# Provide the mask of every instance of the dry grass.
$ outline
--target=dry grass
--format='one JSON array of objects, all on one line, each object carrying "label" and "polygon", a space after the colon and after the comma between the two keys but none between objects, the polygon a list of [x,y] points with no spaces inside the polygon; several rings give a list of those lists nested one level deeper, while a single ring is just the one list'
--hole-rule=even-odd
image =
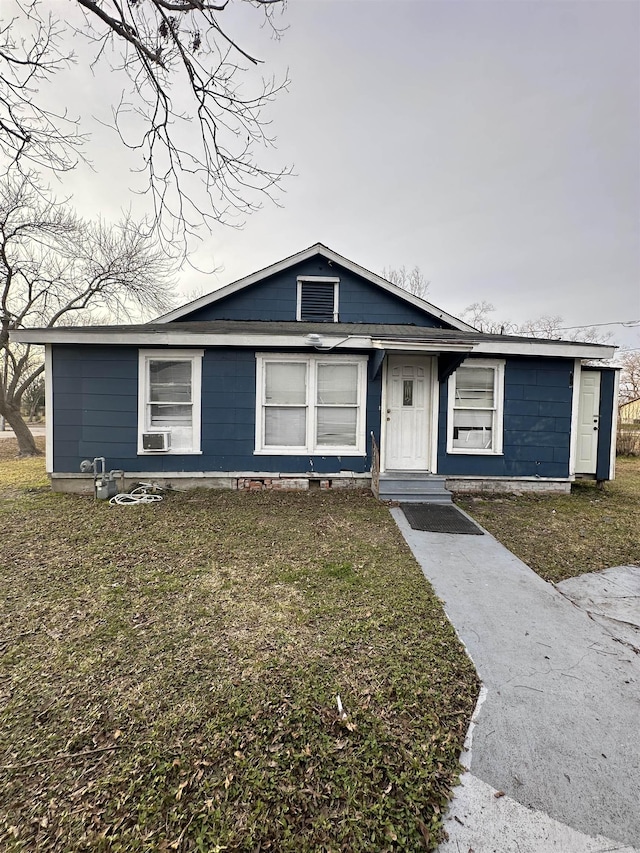
[{"label": "dry grass", "polygon": [[[0,492],[5,492],[9,489],[16,489],[21,490],[48,487],[49,481],[45,472],[45,465],[43,457],[38,457],[22,459],[17,458],[18,446],[15,438],[0,437]],[[42,452],[45,447],[45,436],[38,436],[35,443]]]},{"label": "dry grass", "polygon": [[[3,531],[0,582],[7,593],[0,604],[0,849],[10,851],[296,851],[415,851],[433,848],[439,838],[442,813],[459,770],[457,759],[477,691],[476,676],[443,612],[385,508],[368,495],[352,493],[260,494],[202,491],[168,495],[161,504],[129,508],[41,491],[43,460],[13,462],[5,445],[0,444],[0,521]],[[335,703],[339,693],[348,715],[340,720]]]},{"label": "dry grass", "polygon": [[461,498],[456,501],[507,547],[546,580],[558,582],[569,577],[618,565],[640,565],[640,458],[618,458],[616,479],[600,490],[592,483],[574,483],[571,495],[560,496],[481,498]]}]

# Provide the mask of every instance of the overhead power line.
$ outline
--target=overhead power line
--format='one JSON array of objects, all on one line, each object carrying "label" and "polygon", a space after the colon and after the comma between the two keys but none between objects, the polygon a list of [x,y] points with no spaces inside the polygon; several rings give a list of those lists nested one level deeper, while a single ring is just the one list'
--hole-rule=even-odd
[{"label": "overhead power line", "polygon": [[615,325],[619,325],[627,328],[640,327],[640,319],[636,320],[624,321],[614,321],[603,323],[585,323],[576,326],[562,327],[558,327],[558,331],[579,329]]}]

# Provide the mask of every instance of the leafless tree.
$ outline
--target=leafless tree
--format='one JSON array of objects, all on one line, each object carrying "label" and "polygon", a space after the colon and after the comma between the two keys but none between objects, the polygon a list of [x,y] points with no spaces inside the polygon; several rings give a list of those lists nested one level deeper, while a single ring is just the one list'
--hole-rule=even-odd
[{"label": "leafless tree", "polygon": [[80,219],[68,205],[58,202],[29,175],[13,174],[0,183],[0,413],[14,429],[21,455],[34,455],[38,450],[21,414],[21,405],[26,391],[43,372],[44,366],[30,346],[17,346],[9,341],[12,330],[29,326],[73,325],[101,314],[128,320],[144,315],[162,313],[171,305],[174,282],[174,264],[155,239],[149,236],[148,229],[128,217],[114,226]]},{"label": "leafless tree", "polygon": [[425,299],[430,283],[424,276],[419,267],[415,266],[412,270],[407,270],[405,266],[398,268],[384,268],[381,275],[388,281],[406,290],[410,293],[420,298]]},{"label": "leafless tree", "polygon": [[465,321],[482,332],[492,334],[504,334],[547,339],[553,339],[594,343],[606,343],[611,340],[612,334],[594,326],[586,326],[571,328],[564,326],[565,321],[561,315],[543,315],[535,319],[531,319],[519,324],[513,322],[509,320],[501,320],[491,316],[496,309],[493,304],[485,300],[468,305],[464,310],[461,316]]},{"label": "leafless tree", "polygon": [[543,315],[536,319],[526,321],[518,327],[518,334],[533,337],[603,344],[609,342],[613,333],[604,331],[597,326],[583,326],[572,328],[566,327],[564,318],[559,315]]},{"label": "leafless tree", "polygon": [[64,6],[55,0],[3,0],[0,15],[0,148],[11,161],[59,171],[71,170],[85,153],[87,138],[83,131],[83,117],[74,114],[73,103],[59,111],[51,110],[48,83],[77,60],[71,45],[80,35],[94,48],[91,66],[108,63],[112,80],[120,81],[120,97],[112,106],[112,123],[124,145],[138,154],[139,170],[145,172],[163,240],[173,244],[204,224],[228,222],[257,208],[261,194],[270,195],[286,172],[260,167],[253,158],[256,145],[272,146],[262,108],[288,83],[262,78],[253,93],[245,92],[248,70],[260,63],[242,47],[228,25],[229,10],[242,4],[253,5],[277,36],[272,14],[285,0],[73,0]]},{"label": "leafless tree", "polygon": [[640,399],[640,352],[634,351],[629,351],[621,354],[618,361],[622,368],[620,380],[620,402],[623,404],[631,401]]},{"label": "leafless tree", "polygon": [[472,303],[463,310],[461,317],[467,323],[480,331],[490,334],[517,334],[517,328],[515,324],[507,320],[498,320],[491,316],[495,309],[494,305],[487,301],[483,300],[479,302]]},{"label": "leafless tree", "polygon": [[28,422],[35,420],[38,414],[39,410],[44,408],[45,404],[45,379],[43,375],[40,375],[31,383],[25,391],[22,402],[22,409]]}]

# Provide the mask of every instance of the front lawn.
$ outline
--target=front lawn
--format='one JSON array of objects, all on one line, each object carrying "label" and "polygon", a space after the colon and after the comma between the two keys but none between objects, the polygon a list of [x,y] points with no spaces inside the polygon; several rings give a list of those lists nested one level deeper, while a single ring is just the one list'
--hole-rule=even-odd
[{"label": "front lawn", "polygon": [[455,501],[506,546],[546,580],[556,582],[581,574],[619,565],[640,565],[640,458],[618,458],[616,462],[616,479],[600,490],[592,482],[574,483],[571,495],[558,496],[484,497],[461,497]]},{"label": "front lawn", "polygon": [[[0,849],[11,851],[268,851],[302,853],[431,850],[439,839],[442,814],[459,769],[458,758],[477,691],[477,676],[385,507],[363,492],[243,493],[200,491],[168,494],[162,504],[114,508],[86,497],[55,495],[42,488],[42,461],[12,461],[11,440],[0,440],[1,601],[0,606]],[[347,715],[338,714],[337,695]]]}]

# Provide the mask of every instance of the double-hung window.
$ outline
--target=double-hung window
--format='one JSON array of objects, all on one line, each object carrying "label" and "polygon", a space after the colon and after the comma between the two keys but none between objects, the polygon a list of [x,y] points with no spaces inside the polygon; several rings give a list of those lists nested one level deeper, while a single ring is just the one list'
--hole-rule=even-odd
[{"label": "double-hung window", "polygon": [[290,355],[257,355],[257,371],[256,452],[282,454],[365,455],[366,357],[355,356]]},{"label": "double-hung window", "polygon": [[497,360],[485,360],[467,359],[449,379],[448,398],[449,398],[448,417],[447,451],[451,453],[502,454],[503,426],[504,362]]},{"label": "double-hung window", "polygon": [[203,350],[140,350],[139,358],[138,453],[155,453],[162,452],[178,454],[200,453],[201,391],[201,366]]}]

